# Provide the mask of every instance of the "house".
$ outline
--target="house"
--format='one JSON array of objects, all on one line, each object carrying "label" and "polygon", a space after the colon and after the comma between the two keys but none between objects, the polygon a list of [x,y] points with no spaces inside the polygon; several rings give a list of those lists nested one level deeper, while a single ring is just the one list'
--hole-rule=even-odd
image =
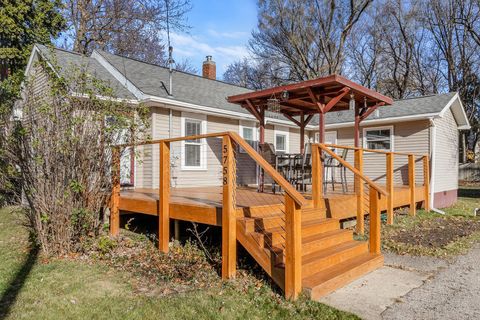
[{"label": "house", "polygon": [[[123,182],[132,185],[123,189],[115,182],[112,191],[110,227],[113,235],[119,234],[120,212],[133,212],[159,216],[159,249],[167,253],[171,220],[185,220],[222,227],[222,276],[227,279],[235,275],[236,243],[240,243],[285,292],[288,297],[296,298],[301,290],[307,290],[313,298],[319,297],[382,265],[384,260],[380,250],[380,213],[386,210],[389,224],[393,221],[393,208],[408,206],[412,215],[420,203],[426,208],[449,205],[455,201],[458,176],[458,130],[467,129],[469,125],[458,94],[452,93],[396,101],[336,75],[290,85],[292,93],[279,87],[256,92],[216,80],[214,63],[209,56],[203,64],[203,77],[177,71],[170,74],[166,68],[96,50],[88,57],[62,50],[35,45],[26,74],[42,74],[33,64],[38,58],[48,61],[53,53],[60,66],[83,65],[95,76],[109,83],[118,97],[132,104],[142,103],[150,108],[150,141],[127,147],[135,149],[134,162],[127,152],[122,164],[127,173]],[[302,194],[254,149],[261,140],[272,144],[277,153],[296,154],[304,150],[304,142],[323,141],[311,145],[311,188]],[[337,170],[332,169],[329,175],[322,175],[322,163],[328,156],[348,172],[345,184],[346,192],[334,191]],[[357,218],[357,231],[363,233],[364,214],[369,214],[369,242],[355,241],[351,230],[340,229],[339,219]],[[273,107],[266,105],[260,110],[246,98],[247,109],[238,105],[241,97],[261,96],[262,101],[274,101]],[[302,113],[300,117],[277,111],[278,98],[287,100],[283,106]],[[274,180],[283,192],[267,192],[260,187]],[[296,96],[300,89],[308,93],[308,102]],[[312,104],[319,109],[301,109]],[[365,112],[361,123],[359,111]],[[44,83],[38,81],[39,91]],[[354,148],[355,141],[363,143]]]},{"label": "house", "polygon": [[[250,90],[216,80],[214,63],[209,56],[203,66],[203,77],[178,71],[174,72],[172,79],[173,86],[169,89],[169,72],[166,68],[115,55],[102,51],[94,51],[90,57],[58,49],[53,49],[59,66],[88,65],[89,71],[112,86],[119,97],[135,103],[145,103],[151,109],[151,138],[155,139],[224,131],[235,131],[250,142],[258,141],[258,121],[245,109],[226,101],[226,97],[249,92]],[[456,202],[458,185],[458,170],[451,170],[458,167],[458,130],[469,130],[469,124],[457,92],[394,101],[393,105],[379,107],[376,112],[362,123],[360,132],[363,148],[430,155],[431,165],[431,206],[439,208],[448,206]],[[221,178],[219,173],[207,169],[209,157],[203,146],[189,146],[187,141],[186,148],[196,151],[184,153],[185,145],[174,151],[174,157],[178,158],[173,181],[178,185],[186,186],[189,179],[181,178],[196,170],[196,183],[200,182],[204,185],[214,184]],[[300,131],[296,125],[282,115],[270,113],[266,117],[265,140],[274,145],[277,152],[300,153]],[[354,110],[327,113],[326,118],[326,143],[353,145]],[[135,186],[158,188],[158,171],[152,164],[158,160],[158,150],[146,151],[142,161],[137,161],[128,178]],[[365,172],[376,181],[384,181],[381,155],[367,154],[365,160]],[[318,116],[314,116],[310,123],[305,127],[305,141],[318,142]],[[48,57],[52,51],[44,46],[35,45],[26,74],[32,72],[32,62],[40,56]],[[255,168],[246,165],[243,171],[252,173],[248,177],[242,176],[245,184],[255,183]],[[406,179],[406,170],[400,170],[395,179]],[[352,160],[353,152],[348,157]]]}]

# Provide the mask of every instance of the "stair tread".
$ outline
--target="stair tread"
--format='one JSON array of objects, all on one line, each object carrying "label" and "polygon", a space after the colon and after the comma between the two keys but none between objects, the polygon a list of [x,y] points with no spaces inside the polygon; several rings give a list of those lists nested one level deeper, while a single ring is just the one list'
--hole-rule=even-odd
[{"label": "stair tread", "polygon": [[[332,223],[333,221],[337,221],[336,219],[326,218],[320,218],[318,219],[310,220],[306,221],[302,221],[302,228],[315,226],[316,225],[327,223]],[[269,228],[269,229],[262,232],[266,234],[279,233],[285,232],[285,228],[283,227],[276,227],[274,228]]]},{"label": "stair tread", "polygon": [[323,232],[318,234],[309,236],[302,239],[302,244],[307,244],[311,242],[320,241],[325,239],[326,238],[333,236],[344,233],[351,233],[351,231],[346,229],[335,229],[337,230],[332,230]]},{"label": "stair tread", "polygon": [[339,276],[341,276],[347,272],[364,264],[373,260],[382,258],[382,254],[372,254],[368,252],[365,253],[332,266],[319,272],[309,276],[303,279],[302,284],[304,288],[311,289]]},{"label": "stair tread", "polygon": [[[276,219],[280,218],[284,219],[285,217],[285,213],[283,212],[272,212],[274,213],[269,213],[268,215],[256,217],[254,216],[249,216],[239,217],[236,219],[242,219],[247,221],[250,220],[261,220]],[[304,214],[309,214],[314,213],[322,209],[316,209],[312,208],[310,209],[305,209],[301,212]],[[329,219],[327,218],[318,218],[321,219]]]},{"label": "stair tread", "polygon": [[352,239],[351,241],[344,242],[340,244],[320,250],[304,256],[302,259],[302,264],[305,264],[313,262],[327,257],[334,254],[338,253],[342,251],[351,249],[360,246],[365,246],[366,244],[365,242],[361,241],[357,241]]}]

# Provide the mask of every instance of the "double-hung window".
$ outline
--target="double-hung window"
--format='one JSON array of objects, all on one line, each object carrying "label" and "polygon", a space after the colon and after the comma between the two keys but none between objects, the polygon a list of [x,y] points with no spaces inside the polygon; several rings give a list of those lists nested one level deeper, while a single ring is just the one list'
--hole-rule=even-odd
[{"label": "double-hung window", "polygon": [[288,128],[275,127],[274,134],[275,151],[281,153],[288,153],[289,151],[289,147],[288,143],[289,137],[289,132]]},{"label": "double-hung window", "polygon": [[[206,150],[205,139],[189,139],[183,141],[182,154],[182,169],[200,170],[206,168]],[[182,115],[182,136],[193,136],[200,135],[206,133],[206,119],[196,116],[191,117]]]},{"label": "double-hung window", "polygon": [[[250,123],[248,122],[242,121],[241,120],[239,129],[240,135],[243,139],[255,149],[256,147],[257,137],[255,124],[254,122]],[[240,147],[240,152],[244,153],[245,151],[241,148]]]},{"label": "double-hung window", "polygon": [[377,150],[389,151],[393,151],[393,126],[389,126],[385,127],[379,127],[363,128],[363,136],[364,148],[368,149]]}]

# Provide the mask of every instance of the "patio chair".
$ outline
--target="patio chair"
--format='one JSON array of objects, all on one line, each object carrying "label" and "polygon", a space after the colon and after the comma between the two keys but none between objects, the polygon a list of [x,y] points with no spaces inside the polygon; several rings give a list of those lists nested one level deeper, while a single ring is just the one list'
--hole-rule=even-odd
[{"label": "patio chair", "polygon": [[[277,169],[278,164],[277,163],[277,156],[275,152],[275,148],[273,144],[271,143],[262,143],[264,144],[259,144],[259,148],[260,154],[270,165],[276,169]],[[275,181],[272,181],[272,192],[275,193],[276,184]],[[262,173],[263,175],[263,170]]]},{"label": "patio chair", "polygon": [[[348,192],[348,188],[346,174],[346,170],[345,166],[341,163],[337,161],[332,157],[326,158],[324,166],[325,170],[324,181],[323,186],[324,184],[324,192],[326,192],[327,185],[328,181],[328,176],[330,172],[331,183],[333,192],[335,189],[335,182],[336,184],[335,175],[335,170],[339,171],[340,175],[340,181],[342,185],[342,192],[344,193]],[[344,160],[346,160],[348,153],[348,149],[343,149],[341,157]]]},{"label": "patio chair", "polygon": [[306,191],[306,186],[311,183],[311,172],[312,168],[311,157],[311,145],[308,143],[305,144],[304,152],[302,156],[296,158],[295,169],[295,181],[294,181],[298,190],[299,186],[301,191]]}]

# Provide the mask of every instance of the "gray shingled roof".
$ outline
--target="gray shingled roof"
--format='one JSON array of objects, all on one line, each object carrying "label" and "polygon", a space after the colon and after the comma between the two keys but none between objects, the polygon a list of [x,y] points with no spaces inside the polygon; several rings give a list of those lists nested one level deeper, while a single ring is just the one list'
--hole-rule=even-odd
[{"label": "gray shingled roof", "polygon": [[[250,92],[251,90],[216,80],[211,80],[200,76],[179,71],[173,71],[173,99],[184,102],[231,111],[247,114],[250,113],[236,104],[227,103],[227,96]],[[109,63],[146,95],[172,99],[162,85],[162,81],[168,88],[169,76],[168,68],[108,53],[104,51],[98,51]],[[373,113],[367,120],[381,119],[437,113],[441,112],[456,93],[451,93],[433,95],[394,101],[393,105],[380,107],[378,118]],[[59,49],[54,49],[58,63],[64,68],[69,65],[86,65],[89,71],[95,76],[110,83],[120,98],[136,99],[133,95],[118,81],[94,58],[86,57],[76,53]],[[350,123],[354,121],[354,111],[348,111],[332,112],[327,114],[325,123],[330,124]],[[52,50],[44,46],[37,45],[48,56]],[[310,125],[318,125],[318,114],[311,120]],[[271,116],[268,111],[267,117],[288,120],[282,116]]]},{"label": "gray shingled roof", "polygon": [[[377,118],[373,113],[366,120],[393,118],[436,113],[441,112],[451,99],[455,96],[455,92],[442,94],[425,96],[400,100],[395,100],[392,105],[379,107],[379,114]],[[325,120],[326,124],[336,124],[354,122],[354,110],[346,110],[348,111],[343,111],[327,113]],[[318,125],[318,114],[310,122],[311,125]]]},{"label": "gray shingled roof", "polygon": [[[173,76],[173,99],[184,102],[248,114],[246,110],[237,105],[226,102],[227,96],[250,92],[251,90],[220,81],[207,79],[203,77],[179,71],[174,71]],[[162,81],[168,89],[169,77],[169,72],[168,68],[143,62],[133,59],[111,54],[104,51],[98,51],[101,55],[140,90],[145,94],[165,98],[170,98],[162,83]]]},{"label": "gray shingled roof", "polygon": [[[105,82],[109,87],[113,89],[116,97],[124,99],[135,99],[134,95],[129,92],[125,87],[114,78],[112,74],[105,69],[96,59],[82,55],[77,53],[56,48],[45,47],[44,45],[36,44],[44,57],[60,67],[60,71],[63,75],[73,68],[80,68],[94,77]],[[56,56],[53,60],[52,54]]]}]

